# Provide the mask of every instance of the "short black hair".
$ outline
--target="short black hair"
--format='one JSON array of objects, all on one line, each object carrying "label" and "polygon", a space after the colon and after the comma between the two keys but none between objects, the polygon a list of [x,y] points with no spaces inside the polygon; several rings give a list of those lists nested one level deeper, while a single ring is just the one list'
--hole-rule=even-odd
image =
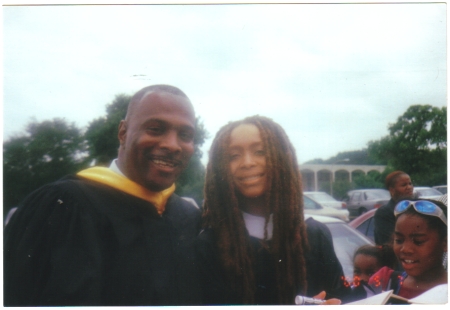
[{"label": "short black hair", "polygon": [[354,253],[353,260],[355,259],[357,255],[365,255],[375,257],[380,266],[386,266],[392,269],[396,268],[397,259],[393,250],[392,246],[388,245],[375,246],[370,244],[366,244],[358,248]]},{"label": "short black hair", "polygon": [[153,91],[157,91],[169,93],[175,95],[180,96],[187,99],[190,103],[190,101],[186,94],[178,88],[177,87],[165,84],[155,84],[157,85],[153,85],[142,88],[142,89],[135,93],[131,99],[127,109],[127,113],[125,119],[128,119],[131,114],[135,104],[141,101],[142,98],[148,93]]}]

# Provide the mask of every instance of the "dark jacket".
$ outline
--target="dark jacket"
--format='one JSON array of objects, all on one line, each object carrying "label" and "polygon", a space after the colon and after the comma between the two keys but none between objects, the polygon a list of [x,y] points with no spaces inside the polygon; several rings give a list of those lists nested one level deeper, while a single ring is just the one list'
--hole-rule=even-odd
[{"label": "dark jacket", "polygon": [[[350,289],[344,285],[342,268],[335,254],[330,231],[324,224],[310,218],[306,220],[307,228],[307,233],[310,250],[306,255],[307,287],[307,296],[311,297],[319,293],[324,289],[327,293],[327,299],[333,297],[340,298],[349,293]],[[212,230],[207,229],[200,234],[196,243],[197,261],[199,268],[203,297],[202,304],[207,305],[223,305],[242,304],[226,281],[219,261],[218,250]],[[275,283],[275,268],[271,255],[266,247],[262,246],[261,240],[254,237],[249,237],[255,259],[254,266],[255,281],[257,286],[255,300],[256,305],[278,305]],[[294,305],[295,293],[291,298]]]},{"label": "dark jacket", "polygon": [[394,231],[395,227],[395,222],[394,209],[396,205],[393,199],[389,199],[391,200],[385,205],[381,207],[375,212],[374,219],[374,233],[375,243],[378,245],[388,244],[392,242],[392,235]]},{"label": "dark jacket", "polygon": [[103,184],[77,177],[68,177],[39,189],[27,197],[7,226],[4,233],[4,305],[9,306],[119,306],[142,305],[190,305],[199,303],[199,292],[194,269],[191,243],[198,234],[200,226],[200,210],[174,194],[168,200],[165,212],[160,216],[152,204]]}]

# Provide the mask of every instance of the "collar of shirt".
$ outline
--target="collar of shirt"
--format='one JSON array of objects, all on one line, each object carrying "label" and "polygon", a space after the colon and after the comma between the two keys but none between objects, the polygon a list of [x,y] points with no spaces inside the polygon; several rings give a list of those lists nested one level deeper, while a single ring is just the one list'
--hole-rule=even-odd
[{"label": "collar of shirt", "polygon": [[77,173],[78,176],[104,184],[129,194],[147,201],[153,204],[160,215],[164,212],[167,201],[175,190],[175,184],[165,190],[158,192],[151,191],[127,178],[120,170],[114,160],[109,168],[103,167],[92,167],[81,171]]},{"label": "collar of shirt", "polygon": [[114,159],[111,163],[109,167],[109,169],[110,169],[116,173],[125,177],[125,176],[119,168],[116,162],[117,160],[118,159]]},{"label": "collar of shirt", "polygon": [[[250,235],[259,239],[264,240],[264,236],[265,218],[260,216],[256,216],[245,212],[240,211],[242,212],[246,227]],[[267,240],[271,240],[272,239],[273,229],[273,214],[271,214],[269,218],[269,220],[267,224]]]}]

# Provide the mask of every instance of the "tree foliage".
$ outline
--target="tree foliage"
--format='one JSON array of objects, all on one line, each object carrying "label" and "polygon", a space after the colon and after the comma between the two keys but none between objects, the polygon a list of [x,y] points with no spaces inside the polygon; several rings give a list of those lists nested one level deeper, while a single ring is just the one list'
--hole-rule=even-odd
[{"label": "tree foliage", "polygon": [[384,179],[382,179],[382,174],[376,171],[370,171],[367,175],[363,173],[354,177],[353,180],[353,184],[354,184],[352,189],[376,188],[383,188],[384,186]]},{"label": "tree foliage", "polygon": [[387,162],[389,170],[401,170],[409,173],[415,185],[431,185],[446,184],[447,178],[447,107],[438,108],[427,105],[414,105],[409,107],[405,113],[397,119],[396,123],[389,125],[389,135],[377,141],[373,141],[369,142],[369,155],[378,160]]},{"label": "tree foliage", "polygon": [[96,166],[108,166],[113,159],[117,158],[117,154],[119,145],[118,134],[118,129],[120,121],[124,119],[126,115],[128,103],[130,102],[132,96],[123,94],[118,94],[112,102],[106,106],[106,116],[95,119],[89,124],[85,135],[89,148],[89,158]]},{"label": "tree foliage", "polygon": [[55,180],[66,174],[70,174],[75,172],[86,165],[86,145],[81,132],[74,124],[68,124],[64,119],[56,118],[52,120],[39,123],[34,121],[28,124],[25,134],[11,138],[3,144],[3,166],[4,188],[4,213],[17,204],[24,198],[24,196],[44,184]]}]

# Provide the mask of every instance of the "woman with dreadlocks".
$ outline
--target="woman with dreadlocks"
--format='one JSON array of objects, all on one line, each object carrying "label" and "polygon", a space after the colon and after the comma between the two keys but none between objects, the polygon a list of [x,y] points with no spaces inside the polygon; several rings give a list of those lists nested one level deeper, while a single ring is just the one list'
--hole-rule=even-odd
[{"label": "woman with dreadlocks", "polygon": [[210,149],[205,186],[204,215],[204,229],[197,239],[197,248],[199,271],[201,276],[204,304],[294,304],[295,295],[315,296],[316,298],[333,297],[325,303],[340,303],[335,298],[343,297],[350,290],[344,285],[342,268],[335,254],[330,233],[326,226],[312,219],[304,220],[301,178],[294,149],[283,129],[269,118],[254,115],[243,120],[229,123],[219,130]]}]

